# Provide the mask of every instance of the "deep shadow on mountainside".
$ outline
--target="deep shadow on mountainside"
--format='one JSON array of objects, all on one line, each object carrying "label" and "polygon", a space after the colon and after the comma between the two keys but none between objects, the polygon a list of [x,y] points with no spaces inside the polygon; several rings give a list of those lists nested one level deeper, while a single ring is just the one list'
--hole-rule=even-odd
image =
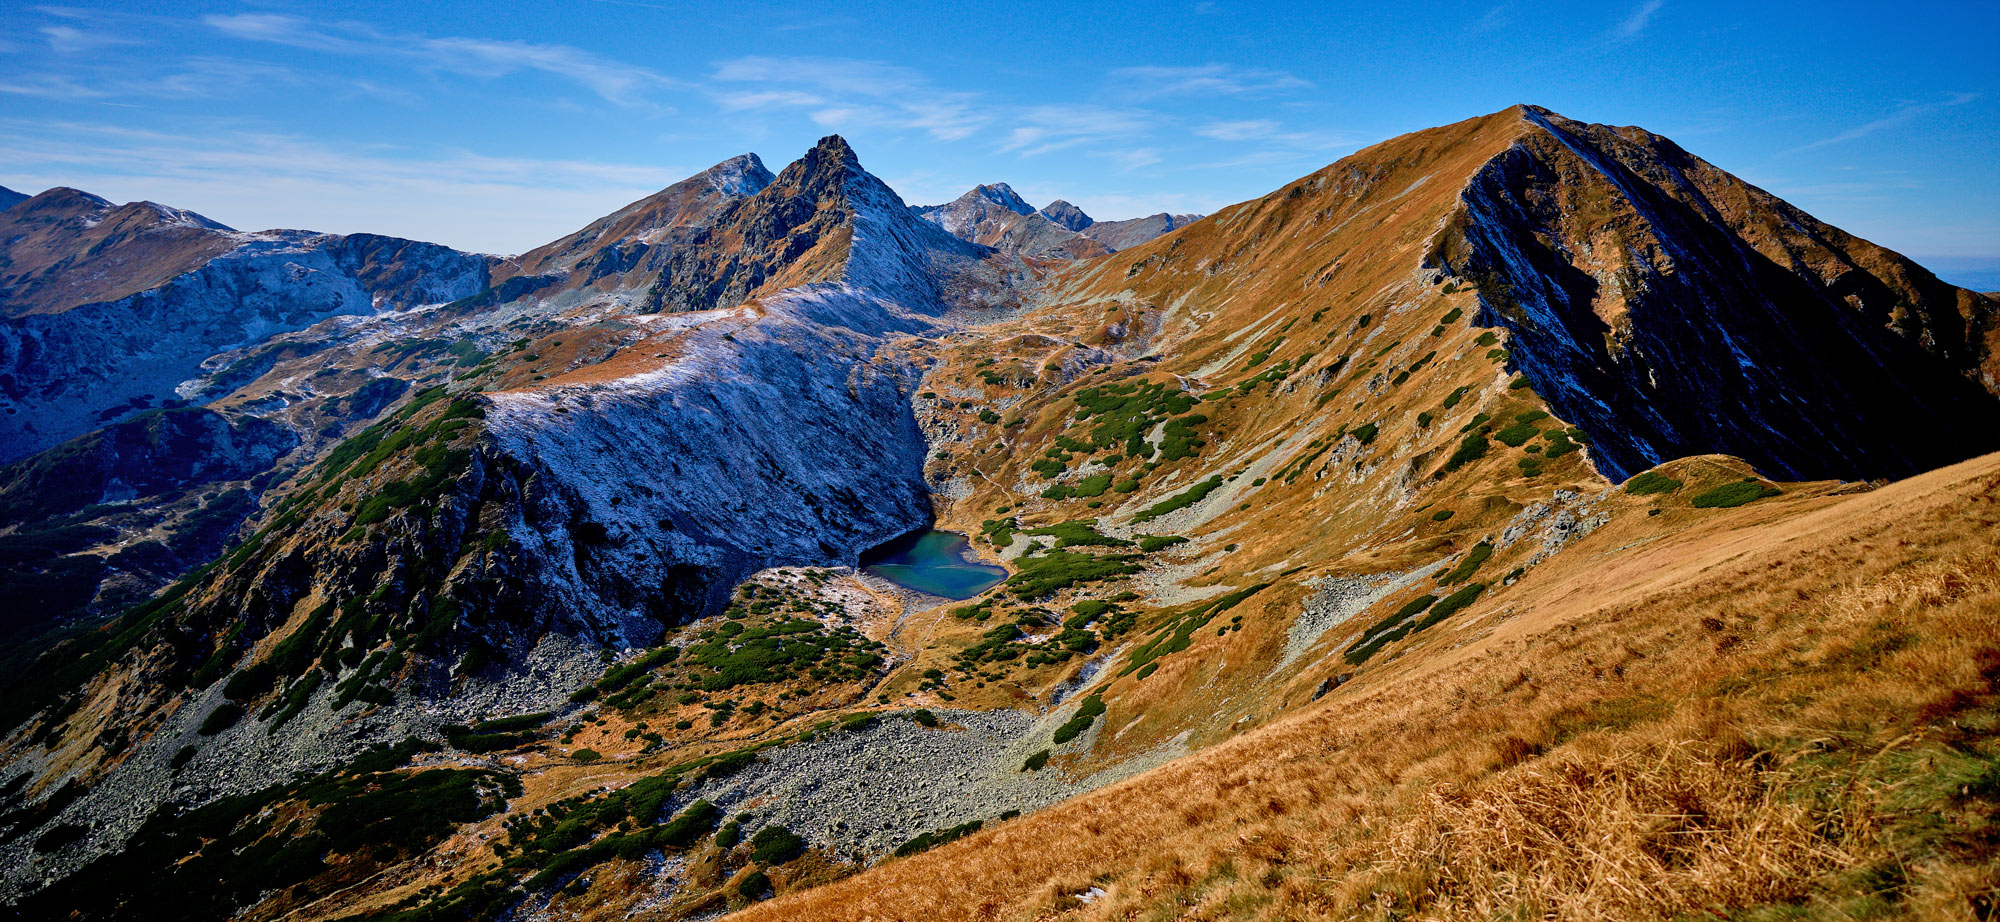
[{"label": "deep shadow on mountainside", "polygon": [[[1739,828],[1783,828],[1764,863],[1703,854],[1709,885],[1683,881],[1671,836],[1632,847],[1645,896],[1604,902],[1629,919],[1687,897],[1720,912],[1806,899],[1903,860],[1911,901],[1983,887],[1973,870],[1989,852],[1944,836],[1816,854],[1766,812],[1748,774],[1699,787],[1695,766],[1806,757],[1768,725],[1830,718],[1740,703],[1741,739],[1678,716],[1669,688],[1728,694],[1759,670],[1786,669],[1795,689],[1853,687],[1882,698],[1915,693],[1862,679],[1920,654],[1937,686],[1965,693],[1882,719],[1855,738],[1925,734],[1923,750],[1991,758],[1943,722],[1985,727],[1977,605],[1990,559],[1952,523],[1985,520],[1992,490],[1976,462],[1871,494],[1872,482],[1918,474],[2000,449],[2000,304],[1818,221],[1646,131],[1579,123],[1527,106],[1381,142],[1261,198],[1113,247],[1055,203],[1034,212],[1002,183],[912,210],[836,135],[773,175],[753,154],[722,163],[530,253],[502,259],[365,236],[241,234],[161,206],[122,206],[137,224],[110,250],[50,203],[36,208],[32,303],[9,304],[5,323],[103,354],[10,397],[37,433],[86,427],[0,470],[11,587],[82,593],[83,576],[140,572],[122,586],[186,574],[136,607],[95,594],[118,617],[73,623],[0,693],[0,895],[21,913],[106,918],[692,918],[774,896],[766,917],[1103,915],[1208,905],[1216,916],[1336,917],[1387,898],[1437,911],[1586,916],[1562,901],[1618,875],[1581,857],[1560,873],[1523,860],[1510,879],[1567,882],[1507,891],[1483,871],[1425,857],[1450,838],[1411,818],[1486,833],[1472,813],[1438,813],[1412,799],[1424,782],[1497,785],[1495,772],[1598,772],[1619,784],[1686,784],[1684,840],[1738,843]],[[867,548],[932,524],[967,534],[1007,582],[963,604],[911,596],[853,565]],[[1853,541],[1942,548],[1869,561],[1879,591],[1810,567],[1718,578],[1708,567],[1752,540],[1779,545],[1828,521]],[[1219,823],[1294,837],[1290,823],[1397,828],[1387,867],[1315,858],[1324,874],[1288,872],[1295,846],[1248,846],[1242,866],[1225,870],[1208,835]],[[1593,742],[1690,746],[1690,774],[1636,782]],[[1667,806],[1522,819],[1528,839],[1558,843]],[[55,293],[82,250],[129,255],[88,305]],[[1987,821],[1985,793],[1866,808],[1892,825],[1907,809]],[[119,398],[109,427],[78,414],[142,366],[161,383]],[[187,354],[127,351],[198,326]],[[1107,836],[1127,795],[1146,841]],[[1771,645],[1813,643],[1813,666],[1778,665]],[[1217,760],[1292,767],[1238,784]],[[1613,621],[1656,611],[1620,652]],[[1053,836],[1044,856],[1024,857],[1021,830]],[[1936,512],[1890,523],[1895,497]],[[1271,783],[1264,806],[1227,792]],[[1510,706],[1539,722],[1504,733]]]}]

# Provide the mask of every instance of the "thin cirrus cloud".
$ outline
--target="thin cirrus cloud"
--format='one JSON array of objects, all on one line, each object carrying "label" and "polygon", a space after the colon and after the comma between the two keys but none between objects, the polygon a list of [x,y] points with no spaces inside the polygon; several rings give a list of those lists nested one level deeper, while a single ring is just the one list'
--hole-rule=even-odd
[{"label": "thin cirrus cloud", "polygon": [[730,111],[804,109],[815,124],[828,128],[872,127],[922,130],[938,140],[955,141],[967,138],[993,122],[996,116],[981,104],[979,93],[941,90],[918,71],[875,61],[835,58],[750,56],[716,64],[710,78],[710,92],[717,104]]},{"label": "thin cirrus cloud", "polygon": [[[1098,154],[1126,171],[1162,161],[1158,149],[1131,147],[1172,121],[1145,106],[1076,102],[1021,104],[995,102],[983,93],[941,89],[923,73],[906,67],[859,59],[754,56],[719,63],[709,77],[710,93],[719,106],[730,111],[801,109],[819,126],[834,129],[868,127],[923,130],[939,141],[960,141],[993,127],[1002,130],[995,151],[1029,157],[1091,145],[1121,145]],[[1115,96],[1131,101],[1179,96],[1264,94],[1309,87],[1310,83],[1282,71],[1214,64],[1185,67],[1144,66],[1116,69],[1108,75]],[[1276,127],[1255,137],[1205,136],[1215,141],[1253,140],[1322,149],[1339,142],[1330,136],[1278,131]]]},{"label": "thin cirrus cloud", "polygon": [[1329,131],[1288,131],[1277,121],[1266,119],[1248,119],[1210,122],[1195,128],[1195,135],[1218,141],[1242,143],[1255,143],[1265,147],[1279,147],[1300,152],[1329,150],[1352,144],[1355,140],[1345,133]]},{"label": "thin cirrus cloud", "polygon": [[68,25],[55,25],[41,28],[40,32],[51,49],[59,54],[71,54],[98,50],[109,47],[141,44],[138,40],[101,31],[87,31]]},{"label": "thin cirrus cloud", "polygon": [[1906,104],[1889,115],[1821,139],[1781,151],[1779,155],[1790,155],[1855,140],[1885,130],[1898,127],[1922,116],[1945,109],[1966,105],[1981,98],[1981,94],[1961,92],[1953,94],[1950,98],[1938,102]]},{"label": "thin cirrus cloud", "polygon": [[[1013,126],[998,151],[1017,152],[1024,158],[1093,143],[1121,142],[1146,135],[1154,128],[1155,116],[1142,110],[1122,109],[1090,104],[1051,104],[1021,107],[1009,114]],[[1142,165],[1128,161],[1128,167]]]},{"label": "thin cirrus cloud", "polygon": [[1311,88],[1310,82],[1284,71],[1216,63],[1192,66],[1162,66],[1154,65],[1127,67],[1114,70],[1109,75],[1114,89],[1133,97],[1144,99],[1178,96],[1229,96],[1258,95]]},{"label": "thin cirrus cloud", "polygon": [[1654,17],[1664,6],[1664,0],[1646,0],[1618,24],[1614,31],[1615,38],[1626,41],[1639,38],[1651,23]]},{"label": "thin cirrus cloud", "polygon": [[362,56],[401,57],[420,69],[434,69],[471,77],[490,78],[532,70],[574,82],[609,102],[624,106],[645,105],[654,91],[680,86],[676,81],[649,69],[615,61],[571,46],[453,36],[440,37],[386,33],[360,23],[326,23],[283,14],[247,13],[205,16],[202,22],[230,37],[329,53]]},{"label": "thin cirrus cloud", "polygon": [[312,215],[313,230],[386,233],[486,252],[519,252],[567,233],[690,172],[685,167],[487,156],[465,151],[418,157],[388,147],[356,151],[286,134],[231,131],[180,133],[131,129],[103,123],[0,121],[0,163],[6,164],[8,184],[28,189],[71,184],[116,200],[148,199],[196,206],[211,218],[245,229],[297,226],[301,215]]},{"label": "thin cirrus cloud", "polygon": [[212,98],[299,82],[297,73],[281,65],[213,57],[194,57],[174,61],[160,72],[142,74],[109,69],[88,70],[72,73],[43,73],[24,75],[15,79],[0,79],[0,94],[70,102],[103,102],[112,106],[111,98],[159,100]]}]

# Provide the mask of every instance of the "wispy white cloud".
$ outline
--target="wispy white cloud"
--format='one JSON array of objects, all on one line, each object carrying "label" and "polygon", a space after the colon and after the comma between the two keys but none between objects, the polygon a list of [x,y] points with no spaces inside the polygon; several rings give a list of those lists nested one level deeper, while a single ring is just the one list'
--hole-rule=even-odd
[{"label": "wispy white cloud", "polygon": [[1259,68],[1246,68],[1228,64],[1211,63],[1195,66],[1164,66],[1152,65],[1121,68],[1111,72],[1110,76],[1114,89],[1135,98],[1148,99],[1171,96],[1229,96],[1262,94],[1310,88],[1312,83],[1283,71]]},{"label": "wispy white cloud", "polygon": [[1299,151],[1324,151],[1353,143],[1353,139],[1344,133],[1328,131],[1288,131],[1278,121],[1267,119],[1247,119],[1209,122],[1193,129],[1196,135],[1214,140],[1228,142],[1253,142],[1263,146],[1284,148]]},{"label": "wispy white cloud", "polygon": [[1665,6],[1664,0],[1646,0],[1617,25],[1613,33],[1617,39],[1625,41],[1634,40],[1641,36],[1650,24],[1655,15]]},{"label": "wispy white cloud", "polygon": [[1120,170],[1128,172],[1161,163],[1163,158],[1159,150],[1149,147],[1136,148],[1103,152],[1099,155],[1115,164]]},{"label": "wispy white cloud", "polygon": [[1877,132],[1901,126],[1921,116],[1941,110],[1964,105],[1980,99],[1980,94],[1960,92],[1945,100],[1927,103],[1909,103],[1889,115],[1821,139],[1779,152],[1781,156],[1797,153],[1855,140]]},{"label": "wispy white cloud", "polygon": [[329,231],[389,233],[487,252],[519,252],[556,238],[688,174],[692,169],[569,160],[485,156],[463,151],[424,153],[386,148],[346,149],[291,135],[235,131],[173,133],[131,129],[104,123],[0,120],[0,184],[31,190],[56,185],[76,186],[116,200],[149,199],[192,209],[239,228],[300,227]]},{"label": "wispy white cloud", "polygon": [[247,90],[298,83],[298,75],[285,66],[244,60],[198,57],[173,61],[167,69],[156,73],[139,73],[117,69],[108,74],[90,70],[74,73],[37,72],[12,79],[0,77],[0,94],[64,101],[104,101],[115,98],[178,99],[213,98]]},{"label": "wispy white cloud", "polygon": [[0,94],[64,101],[92,100],[106,98],[110,93],[67,76],[51,74],[27,74],[12,79],[0,78]]},{"label": "wispy white cloud", "polygon": [[1197,128],[1195,134],[1215,140],[1230,141],[1243,141],[1267,138],[1278,130],[1278,123],[1271,120],[1248,120],[1212,122]]},{"label": "wispy white cloud", "polygon": [[963,140],[993,122],[997,116],[982,104],[980,94],[941,90],[919,71],[873,61],[837,58],[751,56],[718,63],[711,76],[711,94],[722,107],[733,110],[804,109],[817,125],[835,130],[878,127],[920,130],[941,141]]},{"label": "wispy white cloud", "polygon": [[1141,110],[1121,109],[1089,104],[1049,104],[1023,107],[1010,114],[1009,123],[1013,126],[998,151],[1003,152],[1018,152],[1021,157],[1031,157],[1084,144],[1112,142],[1128,142],[1149,132],[1153,126],[1154,115]]},{"label": "wispy white cloud", "polygon": [[567,45],[462,37],[387,33],[357,22],[328,23],[285,14],[246,13],[205,16],[204,23],[233,38],[346,55],[399,57],[421,70],[432,70],[489,79],[527,71],[540,72],[578,84],[607,101],[624,106],[644,105],[654,91],[681,85],[657,71],[607,58]]},{"label": "wispy white cloud", "polygon": [[39,30],[52,50],[60,54],[68,54],[93,51],[109,47],[140,44],[139,40],[106,32],[86,31],[67,25],[45,26]]}]

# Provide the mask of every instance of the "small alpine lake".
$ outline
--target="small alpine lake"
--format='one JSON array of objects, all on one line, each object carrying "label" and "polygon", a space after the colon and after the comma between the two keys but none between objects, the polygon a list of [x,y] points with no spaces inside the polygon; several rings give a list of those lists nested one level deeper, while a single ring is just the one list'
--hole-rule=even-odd
[{"label": "small alpine lake", "polygon": [[955,600],[971,599],[1007,578],[1006,569],[977,561],[971,554],[967,537],[956,533],[926,529],[906,535],[863,553],[860,559],[861,569],[903,587],[928,594]]}]

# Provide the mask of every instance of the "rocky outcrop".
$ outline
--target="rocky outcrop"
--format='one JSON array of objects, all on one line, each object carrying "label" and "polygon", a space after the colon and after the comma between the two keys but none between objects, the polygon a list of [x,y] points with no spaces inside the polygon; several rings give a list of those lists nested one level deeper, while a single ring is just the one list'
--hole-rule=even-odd
[{"label": "rocky outcrop", "polygon": [[851,148],[839,136],[829,136],[774,178],[753,155],[742,155],[660,192],[561,240],[522,256],[515,266],[496,272],[496,281],[532,275],[556,280],[540,284],[533,295],[546,299],[567,291],[630,292],[631,309],[644,313],[697,311],[732,306],[754,296],[817,283],[853,283],[915,301],[938,301],[964,265],[990,253],[914,218],[892,190],[861,168]]},{"label": "rocky outcrop", "polygon": [[[908,407],[918,371],[904,362],[880,360],[876,339],[847,327],[827,325],[781,297],[767,301],[754,323],[693,325],[677,343],[684,357],[670,368],[600,384],[494,395],[488,423],[496,443],[536,489],[529,491],[512,535],[540,570],[535,580],[547,608],[584,613],[624,643],[647,642],[661,627],[718,609],[735,581],[772,564],[852,563],[862,550],[924,524],[930,512],[921,473],[926,446]],[[866,305],[821,306],[812,310],[865,312]]]},{"label": "rocky outcrop", "polygon": [[1510,331],[1509,359],[1556,411],[1592,433],[1594,461],[1617,480],[1675,456],[1724,452],[1744,458],[1771,476],[1790,479],[1901,477],[2000,448],[2000,401],[1980,383],[1995,380],[1990,341],[1995,306],[1989,299],[1945,285],[1907,260],[1832,230],[1659,138],[1641,131],[1582,124],[1531,107],[1522,111],[1519,138],[1475,172],[1432,255],[1431,264],[1478,286],[1484,306],[1481,321]]},{"label": "rocky outcrop", "polygon": [[[515,278],[542,277],[561,279],[560,288],[599,287],[643,287],[659,277],[666,255],[684,248],[703,246],[730,207],[766,188],[774,178],[755,154],[742,154],[629,205],[569,235],[509,260],[493,272],[496,286]],[[514,299],[502,296],[501,303]]]}]

